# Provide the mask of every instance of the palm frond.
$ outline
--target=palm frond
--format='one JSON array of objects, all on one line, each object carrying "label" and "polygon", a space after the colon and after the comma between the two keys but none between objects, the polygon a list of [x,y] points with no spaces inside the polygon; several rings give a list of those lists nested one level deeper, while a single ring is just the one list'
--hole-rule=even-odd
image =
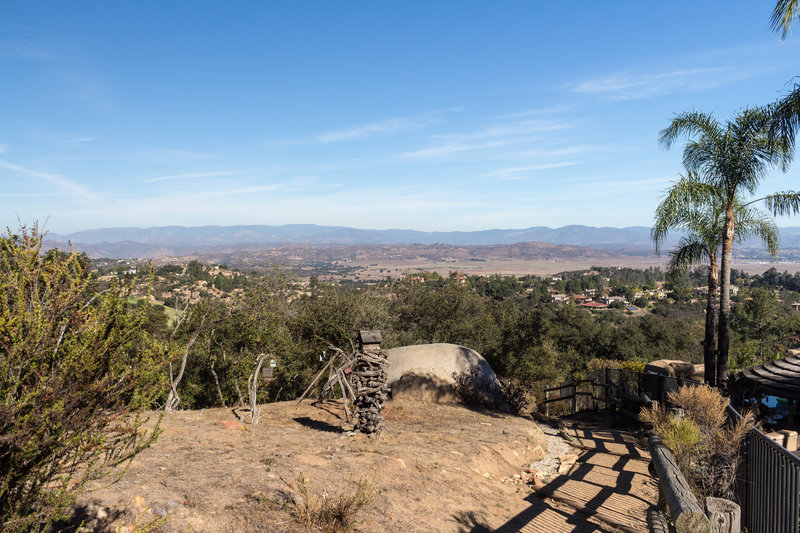
[{"label": "palm frond", "polygon": [[670,252],[670,257],[669,268],[671,269],[688,267],[706,260],[709,256],[710,252],[705,243],[700,240],[689,237],[683,237],[679,242],[676,248]]},{"label": "palm frond", "polygon": [[793,149],[796,138],[796,133],[800,127],[800,84],[796,84],[793,90],[786,96],[773,105],[772,109],[773,115],[773,120],[770,126],[770,130],[769,134],[771,139],[784,139],[787,144],[787,149]]},{"label": "palm frond", "polygon": [[757,209],[746,206],[738,206],[736,212],[736,238],[737,242],[742,242],[752,237],[756,237],[760,238],[769,251],[770,255],[773,260],[777,258],[779,250],[779,231],[776,224],[769,214]]},{"label": "palm frond", "polygon": [[697,175],[690,171],[678,179],[667,192],[657,208],[651,234],[656,254],[660,253],[661,246],[670,231],[675,230],[687,232],[692,240],[703,242],[708,248],[716,248],[721,234],[721,223],[724,218],[724,211],[725,197],[720,188],[698,179]]},{"label": "palm frond", "polygon": [[794,24],[800,15],[800,3],[796,0],[778,0],[772,14],[770,21],[770,27],[773,32],[777,33],[781,33],[781,39],[785,39],[791,31]]},{"label": "palm frond", "polygon": [[766,208],[776,216],[795,214],[800,213],[800,192],[792,191],[783,191],[763,197]]},{"label": "palm frond", "polygon": [[695,111],[690,111],[679,114],[675,116],[669,126],[660,132],[659,137],[659,144],[669,149],[675,141],[682,137],[691,137],[697,135],[703,135],[714,138],[718,137],[721,132],[719,123],[711,114]]}]

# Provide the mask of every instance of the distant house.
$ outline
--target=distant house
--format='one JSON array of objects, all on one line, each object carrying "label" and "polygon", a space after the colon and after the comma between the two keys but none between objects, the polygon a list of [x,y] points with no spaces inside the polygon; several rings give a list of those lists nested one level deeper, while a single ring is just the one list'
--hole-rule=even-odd
[{"label": "distant house", "polygon": [[460,275],[452,278],[453,280],[461,284],[465,284],[466,282],[466,276],[462,275]]},{"label": "distant house", "polygon": [[591,289],[585,289],[583,294],[589,297],[592,298],[596,297],[598,290],[593,288],[589,288]]},{"label": "distant house", "polygon": [[552,301],[556,303],[563,303],[569,301],[569,297],[565,294],[556,294],[552,296]]},{"label": "distant house", "polygon": [[577,295],[573,298],[576,304],[580,304],[592,301],[592,298],[588,296],[582,295]]},{"label": "distant house", "polygon": [[606,305],[610,305],[615,302],[622,302],[622,303],[627,305],[628,303],[626,299],[624,297],[620,296],[611,296],[601,299],[601,302],[605,303]]},{"label": "distant house", "polygon": [[[697,297],[708,296],[708,286],[699,286],[701,287],[696,287],[692,289],[692,296]],[[738,286],[732,284],[730,288],[731,290],[731,295],[734,296],[738,295],[739,290]],[[717,287],[717,294],[719,295],[721,291],[721,287]]]},{"label": "distant house", "polygon": [[666,293],[664,289],[660,288],[657,289],[649,291],[649,295],[658,299],[662,299],[666,297]]},{"label": "distant house", "polygon": [[699,286],[701,287],[696,287],[692,289],[692,295],[693,297],[697,297],[706,296],[708,293],[708,287],[706,286]]},{"label": "distant house", "polygon": [[593,309],[607,309],[608,305],[603,303],[597,302],[586,302],[578,305],[578,307],[579,307],[592,310]]}]

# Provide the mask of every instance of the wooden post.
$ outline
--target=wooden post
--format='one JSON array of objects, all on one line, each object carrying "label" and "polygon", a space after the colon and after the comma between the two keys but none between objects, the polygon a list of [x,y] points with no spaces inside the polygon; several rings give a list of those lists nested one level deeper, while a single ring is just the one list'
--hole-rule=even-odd
[{"label": "wooden post", "polygon": [[550,391],[546,389],[545,394],[545,415],[549,417],[549,406],[550,404],[549,399],[549,395]]},{"label": "wooden post", "polygon": [[663,489],[664,498],[675,526],[676,533],[711,533],[711,526],[708,518],[699,505],[686,480],[680,471],[672,453],[661,441],[657,435],[651,435],[648,442],[654,467],[658,476],[660,485]]},{"label": "wooden post", "polygon": [[729,500],[711,497],[706,497],[706,513],[709,519],[712,533],[740,533],[741,529],[741,510],[739,505]]},{"label": "wooden post", "polygon": [[577,390],[577,386],[575,382],[573,381],[572,385],[570,388],[572,396],[571,401],[571,410],[573,414],[577,412],[577,398],[576,394]]}]

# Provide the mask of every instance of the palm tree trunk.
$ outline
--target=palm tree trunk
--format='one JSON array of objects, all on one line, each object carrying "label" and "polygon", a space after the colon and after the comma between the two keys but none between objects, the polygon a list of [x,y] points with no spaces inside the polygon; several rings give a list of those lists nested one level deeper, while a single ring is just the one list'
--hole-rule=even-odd
[{"label": "palm tree trunk", "polygon": [[722,273],[720,285],[721,289],[718,331],[717,370],[717,387],[723,391],[727,389],[729,344],[730,338],[730,295],[732,248],[735,228],[733,195],[729,193],[723,240],[721,267]]},{"label": "palm tree trunk", "polygon": [[716,255],[712,252],[710,256],[708,279],[708,290],[706,314],[704,348],[704,380],[706,384],[713,387],[716,383],[716,356],[715,333],[716,324],[717,304],[716,292],[718,287],[718,268],[716,260]]}]

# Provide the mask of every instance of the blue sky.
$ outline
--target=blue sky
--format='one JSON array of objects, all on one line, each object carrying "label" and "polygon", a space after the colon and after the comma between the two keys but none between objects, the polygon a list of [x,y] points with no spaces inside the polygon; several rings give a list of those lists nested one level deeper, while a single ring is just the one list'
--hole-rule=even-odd
[{"label": "blue sky", "polygon": [[[665,152],[656,137],[676,112],[697,108],[725,119],[743,107],[768,103],[785,94],[800,71],[800,35],[781,41],[767,27],[773,2],[581,2],[565,4],[558,2],[40,2],[0,1],[0,221],[5,227],[45,220],[47,229],[60,233],[108,226],[207,225],[312,223],[384,229],[463,230],[580,224],[600,226],[650,225],[659,196],[680,171],[680,146]],[[787,174],[775,173],[764,182],[763,191],[800,189],[800,161]],[[780,225],[800,225],[800,221],[780,220]]]}]

